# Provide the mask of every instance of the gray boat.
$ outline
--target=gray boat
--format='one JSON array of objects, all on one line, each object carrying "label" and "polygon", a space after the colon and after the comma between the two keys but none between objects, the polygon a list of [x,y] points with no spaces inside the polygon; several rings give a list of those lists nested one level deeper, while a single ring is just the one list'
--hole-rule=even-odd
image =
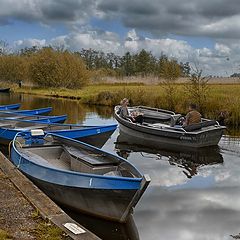
[{"label": "gray boat", "polygon": [[114,111],[115,119],[118,121],[120,130],[121,131],[129,136],[137,138],[138,143],[142,145],[149,141],[154,147],[159,145],[164,146],[173,146],[190,147],[197,148],[217,145],[221,138],[225,128],[225,126],[220,126],[218,122],[213,120],[206,119],[202,119],[201,123],[189,125],[190,126],[183,127],[179,125],[175,125],[176,119],[181,115],[177,114],[172,114],[168,122],[164,122],[162,117],[158,119],[160,120],[153,123],[149,121],[149,117],[144,115],[144,120],[142,124],[132,122],[119,116],[118,111],[120,106],[116,106]]},{"label": "gray boat", "polygon": [[144,114],[145,118],[161,120],[169,120],[172,118],[170,117],[176,114],[172,111],[167,110],[163,109],[153,108],[145,106],[133,106],[135,107],[130,107],[128,108],[130,113],[134,111],[136,111],[140,113]]}]

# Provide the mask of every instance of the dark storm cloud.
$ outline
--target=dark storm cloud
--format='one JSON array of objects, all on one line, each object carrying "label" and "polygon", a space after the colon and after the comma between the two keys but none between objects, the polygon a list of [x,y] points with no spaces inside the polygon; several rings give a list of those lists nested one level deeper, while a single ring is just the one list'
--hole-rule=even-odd
[{"label": "dark storm cloud", "polygon": [[183,0],[180,1],[176,0],[154,0],[150,1],[140,0],[134,0],[130,1],[124,0],[114,1],[108,0],[101,0],[98,5],[98,9],[104,13],[106,17],[120,18],[126,27],[134,28],[150,32],[157,35],[165,34],[174,34],[192,36],[203,36],[217,38],[240,38],[240,5],[238,0],[200,0],[191,0],[193,1]]},{"label": "dark storm cloud", "polygon": [[156,36],[166,36],[169,34],[173,34],[185,36],[202,36],[223,39],[229,38],[236,39],[240,38],[240,7],[239,0],[184,0],[153,0],[149,1],[143,0],[120,0],[116,1],[112,0],[48,0],[50,1],[34,0],[22,1],[14,0],[10,1],[6,0],[0,0],[1,5],[0,14],[0,25],[9,24],[12,19],[24,20],[28,22],[37,21],[46,24],[56,23],[69,24],[73,26],[79,26],[90,23],[91,18],[102,18],[120,21],[127,27],[152,33]]},{"label": "dark storm cloud", "polygon": [[82,23],[87,21],[94,15],[95,5],[96,5],[94,0],[53,0],[47,1],[35,0],[31,0],[23,2],[15,0],[10,1],[4,0],[0,0],[1,5],[0,14],[0,24],[8,24],[10,19],[15,19],[22,20],[28,22],[36,21],[47,24],[51,24],[52,22],[67,23],[71,23],[73,24],[78,23]]},{"label": "dark storm cloud", "polygon": [[64,0],[51,0],[53,1],[48,1],[45,3],[40,7],[42,14],[46,20],[61,21],[68,21],[72,22],[80,20],[90,15],[92,9],[93,3],[93,1],[89,1],[85,0],[81,1],[77,0],[70,0],[72,1]]}]

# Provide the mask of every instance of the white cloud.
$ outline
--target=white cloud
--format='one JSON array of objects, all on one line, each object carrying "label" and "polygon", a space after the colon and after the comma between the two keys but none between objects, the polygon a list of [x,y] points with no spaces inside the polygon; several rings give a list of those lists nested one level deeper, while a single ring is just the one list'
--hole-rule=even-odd
[{"label": "white cloud", "polygon": [[88,30],[84,29],[81,31],[77,31],[54,38],[49,41],[37,39],[29,39],[19,40],[14,43],[14,48],[17,49],[34,46],[42,47],[47,45],[62,46],[73,51],[81,51],[82,48],[88,49],[90,48],[107,53],[108,52],[112,52],[119,55],[122,55],[128,51],[134,53],[138,52],[144,49],[152,52],[153,55],[158,57],[162,54],[164,54],[179,61],[185,62],[189,61],[192,65],[197,65],[199,69],[203,69],[205,74],[218,75],[229,75],[238,69],[238,63],[240,60],[240,44],[233,41],[228,43],[224,42],[217,42],[213,49],[207,48],[194,48],[185,41],[166,38],[144,38],[138,35],[134,29],[130,30],[127,34],[126,38],[123,40],[115,32],[106,31]]},{"label": "white cloud", "polygon": [[32,38],[28,39],[20,40],[14,42],[14,48],[15,50],[19,50],[23,48],[27,47],[31,48],[29,47],[35,46],[39,48],[41,48],[47,45],[47,43],[45,39],[30,39]]}]

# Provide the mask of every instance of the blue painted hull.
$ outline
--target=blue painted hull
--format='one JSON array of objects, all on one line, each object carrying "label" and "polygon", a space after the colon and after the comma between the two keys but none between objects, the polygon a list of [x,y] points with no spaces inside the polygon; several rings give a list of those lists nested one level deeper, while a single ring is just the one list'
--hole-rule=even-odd
[{"label": "blue painted hull", "polygon": [[[19,116],[11,117],[5,117],[1,118],[0,116],[0,121],[3,120],[13,120],[22,121],[20,120],[27,121],[43,123],[62,123],[66,120],[67,116],[68,115],[56,116],[47,116],[29,115],[17,115]],[[1,112],[0,114],[1,116]]]},{"label": "blue painted hull", "polygon": [[40,115],[50,113],[52,111],[52,107],[46,107],[48,108],[43,108],[28,110],[16,110],[15,112],[15,110],[12,112],[26,115],[30,114],[31,115]]},{"label": "blue painted hull", "polygon": [[8,105],[0,105],[0,110],[15,110],[20,108],[21,104],[12,104]]},{"label": "blue painted hull", "polygon": [[50,118],[49,116],[43,116],[42,115],[39,117],[37,116],[40,114],[43,114],[43,112],[48,112],[52,109],[50,108],[43,108],[45,109],[38,109],[40,110],[40,111],[39,112],[37,108],[36,110],[32,110],[14,111],[0,111],[0,118],[17,119],[32,118],[42,118]]},{"label": "blue painted hull", "polygon": [[67,118],[67,115],[55,116],[37,116],[33,115],[36,117],[36,120],[32,120],[35,122],[44,123],[64,123]]},{"label": "blue painted hull", "polygon": [[[92,142],[88,142],[88,137],[92,138],[93,136],[96,140],[96,144],[92,143],[92,144],[99,147],[99,146],[107,140],[116,129],[117,125],[98,126],[89,127],[82,129],[81,129],[79,125],[79,129],[75,129],[55,130],[50,130],[51,126],[55,126],[52,124],[39,123],[40,127],[46,126],[46,129],[43,128],[46,132],[55,134],[73,139],[77,139],[81,140],[82,139],[88,143]],[[11,141],[13,140],[17,133],[25,131],[21,129],[15,129],[1,128],[0,126],[0,143],[3,144],[7,144]],[[65,126],[69,128],[69,124],[62,124],[62,126]],[[47,127],[50,126],[50,128]],[[27,129],[24,130],[27,131]]]}]

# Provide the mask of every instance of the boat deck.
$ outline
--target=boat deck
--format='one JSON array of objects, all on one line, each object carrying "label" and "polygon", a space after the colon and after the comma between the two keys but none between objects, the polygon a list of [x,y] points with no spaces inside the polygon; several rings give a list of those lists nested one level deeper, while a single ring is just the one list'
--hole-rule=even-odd
[{"label": "boat deck", "polygon": [[37,164],[47,167],[54,168],[58,168],[64,170],[86,173],[102,175],[106,175],[128,177],[135,177],[133,173],[132,173],[121,164],[121,161],[117,161],[111,160],[107,155],[91,152],[84,150],[79,150],[74,147],[70,146],[64,145],[25,146],[21,148],[22,155],[28,159],[30,159]]}]

